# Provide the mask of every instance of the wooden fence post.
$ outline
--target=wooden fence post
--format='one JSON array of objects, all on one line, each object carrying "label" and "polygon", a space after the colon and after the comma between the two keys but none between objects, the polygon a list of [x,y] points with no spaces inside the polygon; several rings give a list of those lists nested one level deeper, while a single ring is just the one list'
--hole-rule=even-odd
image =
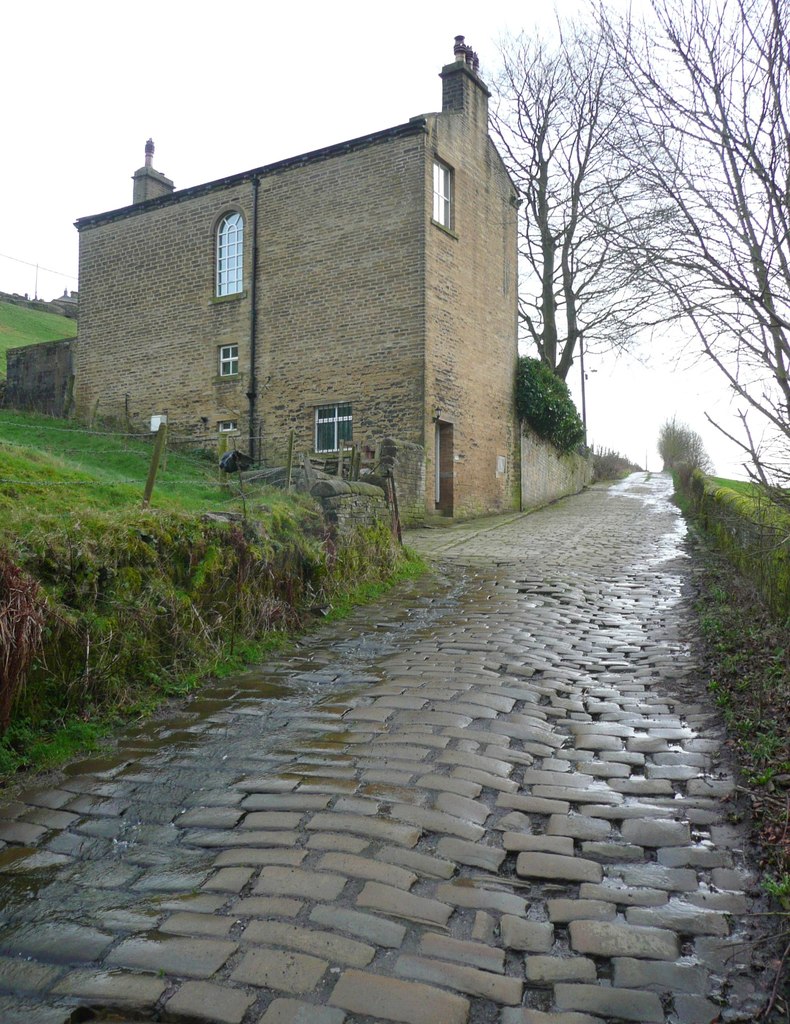
[{"label": "wooden fence post", "polygon": [[150,502],[159,464],[166,440],[167,430],[167,426],[166,422],[160,422],[154,444],[151,463],[150,465],[142,502],[142,507],[147,508]]},{"label": "wooden fence post", "polygon": [[[218,462],[226,452],[228,448],[228,437],[226,433],[219,433],[217,448]],[[218,471],[218,480],[220,488],[227,489],[229,486],[228,475],[220,468]]]},{"label": "wooden fence post", "polygon": [[291,488],[291,480],[293,461],[294,437],[294,431],[292,428],[289,435],[287,462],[286,488],[286,492],[290,494]]}]

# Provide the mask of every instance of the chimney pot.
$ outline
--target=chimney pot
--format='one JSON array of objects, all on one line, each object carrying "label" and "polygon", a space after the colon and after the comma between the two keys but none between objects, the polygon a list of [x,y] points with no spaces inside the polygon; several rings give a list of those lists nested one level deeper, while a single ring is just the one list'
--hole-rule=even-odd
[{"label": "chimney pot", "polygon": [[152,138],[149,138],[145,145],[145,167],[152,167],[152,158],[155,151],[155,147]]}]

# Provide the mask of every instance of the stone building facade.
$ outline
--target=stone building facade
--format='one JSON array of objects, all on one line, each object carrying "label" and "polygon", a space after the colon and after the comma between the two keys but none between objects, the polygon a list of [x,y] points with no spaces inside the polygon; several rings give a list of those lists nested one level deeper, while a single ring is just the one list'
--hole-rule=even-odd
[{"label": "stone building facade", "polygon": [[486,130],[488,92],[478,73],[476,54],[457,36],[453,62],[442,68],[443,109],[380,132],[202,185],[175,191],[171,181],[152,167],[153,145],[146,146],[146,165],[135,173],[133,205],[80,220],[80,321],[75,390],[76,413],[83,419],[106,418],[145,430],[152,416],[166,415],[172,430],[209,439],[234,428],[257,461],[281,454],[293,428],[298,451],[331,451],[348,438],[370,448],[389,435],[422,449],[425,513],[465,516],[519,506],[519,434],[513,399],[517,354],[516,191]]}]

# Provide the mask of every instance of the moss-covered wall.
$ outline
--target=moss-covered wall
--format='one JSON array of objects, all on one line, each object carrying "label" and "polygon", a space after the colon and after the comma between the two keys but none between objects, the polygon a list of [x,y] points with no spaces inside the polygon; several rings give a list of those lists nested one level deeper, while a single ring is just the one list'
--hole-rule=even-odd
[{"label": "moss-covered wall", "polygon": [[697,471],[676,473],[676,487],[689,504],[691,513],[704,532],[757,587],[773,615],[781,621],[790,620],[790,514],[780,508],[766,496],[743,494],[722,486]]},{"label": "moss-covered wall", "polygon": [[[85,513],[79,517],[38,516],[23,536],[0,533],[0,551],[6,551],[8,571],[34,583],[27,611],[43,618],[42,644],[28,671],[26,687],[0,673],[0,698],[7,696],[16,716],[35,722],[124,708],[166,691],[187,674],[204,674],[254,648],[273,633],[300,628],[314,607],[330,605],[356,585],[387,580],[405,557],[385,524],[351,526],[334,536],[314,502],[294,500],[293,511],[280,512],[267,509],[244,520],[154,510]],[[4,620],[9,607],[2,599],[7,582],[0,571],[0,636],[13,635],[19,623]]]}]

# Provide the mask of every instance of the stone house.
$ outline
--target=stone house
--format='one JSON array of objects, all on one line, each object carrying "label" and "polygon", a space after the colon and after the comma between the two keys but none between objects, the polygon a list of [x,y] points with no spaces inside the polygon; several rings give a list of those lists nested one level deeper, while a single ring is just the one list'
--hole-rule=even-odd
[{"label": "stone house", "polygon": [[144,430],[153,418],[165,415],[172,431],[204,439],[238,429],[244,446],[260,462],[282,454],[291,428],[299,451],[332,452],[346,440],[371,446],[385,436],[396,437],[413,456],[410,486],[422,515],[470,516],[519,506],[519,430],[513,401],[517,347],[517,192],[488,133],[488,90],[479,75],[477,57],[459,35],[451,62],[442,69],[442,109],[392,128],[181,191],[152,166],[153,143],[147,144],[145,165],[134,174],[133,205],[77,220],[80,241],[80,316],[74,399],[80,419],[110,419]]}]

